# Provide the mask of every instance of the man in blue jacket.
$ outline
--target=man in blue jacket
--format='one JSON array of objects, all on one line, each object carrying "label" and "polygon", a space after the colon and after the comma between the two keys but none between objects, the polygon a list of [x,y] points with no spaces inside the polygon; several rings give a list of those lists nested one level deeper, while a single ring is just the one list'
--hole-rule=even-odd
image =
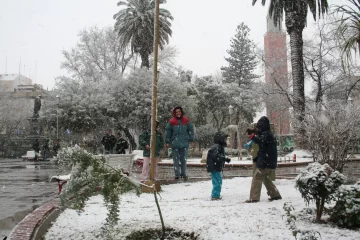
[{"label": "man in blue jacket", "polygon": [[270,129],[270,124],[269,120],[265,115],[258,120],[256,128],[257,128],[257,133],[250,133],[252,134],[248,137],[253,140],[259,147],[256,163],[256,169],[253,175],[250,193],[250,199],[245,201],[247,203],[252,203],[259,202],[261,192],[262,184],[263,182],[267,190],[268,195],[270,196],[269,201],[278,200],[282,199],[282,198],[278,190],[272,181],[270,177],[274,172],[277,166],[277,145],[276,140]]},{"label": "man in blue jacket", "polygon": [[173,109],[172,113],[173,117],[169,121],[166,126],[166,148],[172,147],[172,153],[174,164],[175,180],[178,180],[180,177],[187,181],[188,177],[186,174],[186,163],[189,145],[189,143],[194,144],[194,133],[193,126],[188,117],[185,116],[182,107],[178,106]]}]

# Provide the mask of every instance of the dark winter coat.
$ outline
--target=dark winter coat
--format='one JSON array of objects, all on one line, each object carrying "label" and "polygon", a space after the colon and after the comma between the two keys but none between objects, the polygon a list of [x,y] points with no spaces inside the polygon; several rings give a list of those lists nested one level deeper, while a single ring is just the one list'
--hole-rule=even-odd
[{"label": "dark winter coat", "polygon": [[115,146],[115,153],[118,154],[126,154],[125,149],[128,149],[129,145],[129,144],[125,139],[120,137],[119,139],[116,139]]},{"label": "dark winter coat", "polygon": [[40,150],[40,143],[37,141],[36,140],[34,144],[33,142],[32,148],[33,148],[35,152],[39,152]]},{"label": "dark winter coat", "polygon": [[116,139],[114,135],[106,135],[102,138],[101,142],[104,146],[105,150],[112,150],[114,148],[116,141]]},{"label": "dark winter coat", "polygon": [[256,168],[261,168],[276,169],[277,165],[277,143],[275,138],[270,129],[270,123],[267,117],[263,116],[259,120],[257,124],[257,129],[259,130],[259,134],[258,136],[254,136],[252,140],[259,146],[258,155],[256,163]]},{"label": "dark winter coat", "polygon": [[219,132],[215,134],[214,139],[214,145],[212,146],[208,152],[207,157],[207,163],[206,167],[208,172],[221,172],[225,163],[226,160],[228,160],[225,156],[224,146],[226,146],[226,140],[227,136],[224,132]]},{"label": "dark winter coat", "polygon": [[184,116],[184,115],[179,118],[176,117],[175,112],[175,108],[172,113],[173,116],[169,121],[166,126],[166,144],[171,144],[172,149],[173,148],[187,148],[189,147],[189,143],[194,141],[194,133],[193,126],[188,117]]},{"label": "dark winter coat", "polygon": [[[143,150],[143,156],[146,157],[150,157],[150,149],[148,150],[146,149],[146,145],[149,145],[150,147],[151,139],[151,131],[149,130],[142,132],[141,135],[139,137],[139,145],[141,150]],[[160,151],[163,149],[164,145],[164,140],[162,135],[160,132],[156,131],[156,145],[155,156],[158,157],[160,156]]]},{"label": "dark winter coat", "polygon": [[60,148],[60,143],[58,142],[54,144],[53,149],[54,153],[57,154]]}]

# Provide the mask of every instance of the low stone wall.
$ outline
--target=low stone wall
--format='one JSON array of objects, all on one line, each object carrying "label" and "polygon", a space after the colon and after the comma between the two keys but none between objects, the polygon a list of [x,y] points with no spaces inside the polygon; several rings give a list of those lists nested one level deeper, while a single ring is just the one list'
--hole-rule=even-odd
[{"label": "low stone wall", "polygon": [[57,218],[60,212],[58,207],[60,202],[56,199],[55,199],[41,206],[25,217],[11,232],[8,237],[9,240],[40,240],[49,227],[51,223]]}]

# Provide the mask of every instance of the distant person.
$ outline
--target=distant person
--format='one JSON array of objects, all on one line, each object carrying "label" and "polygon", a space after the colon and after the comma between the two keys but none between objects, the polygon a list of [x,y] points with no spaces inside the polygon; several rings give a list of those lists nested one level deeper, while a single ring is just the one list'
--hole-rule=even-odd
[{"label": "distant person", "polygon": [[230,163],[230,159],[225,157],[225,152],[224,147],[228,146],[226,142],[228,135],[222,132],[217,132],[214,137],[214,144],[210,149],[208,152],[207,157],[207,164],[206,162],[207,171],[211,173],[212,183],[213,186],[211,194],[211,200],[220,200],[221,198],[222,178],[221,173],[225,163],[226,162]]},{"label": "distant person", "polygon": [[106,129],[105,135],[102,139],[101,142],[104,148],[104,154],[111,154],[113,153],[113,149],[115,145],[116,141],[116,139],[114,135],[113,136],[110,129],[108,129],[107,131]]},{"label": "distant person", "polygon": [[42,147],[42,156],[44,161],[46,161],[49,156],[50,152],[49,143],[49,139],[46,139],[46,140]]},{"label": "distant person", "polygon": [[185,180],[189,179],[186,173],[186,164],[188,152],[189,144],[194,145],[194,133],[193,126],[188,117],[185,116],[182,107],[178,106],[173,109],[172,114],[173,117],[169,120],[166,126],[166,148],[172,148],[172,155],[174,164],[175,180],[177,180],[181,177]]},{"label": "distant person", "polygon": [[252,140],[259,146],[256,163],[256,170],[253,176],[251,186],[250,194],[250,198],[244,202],[249,203],[254,203],[259,202],[261,192],[262,184],[264,184],[267,190],[268,195],[270,196],[269,201],[278,200],[282,199],[281,195],[271,179],[271,176],[274,172],[277,166],[277,143],[275,138],[270,129],[270,124],[269,120],[266,116],[262,116],[259,120],[256,127],[257,131],[256,133],[251,133],[249,137]]},{"label": "distant person", "polygon": [[[143,165],[141,177],[141,181],[145,181],[147,180],[149,176],[150,153],[151,133],[151,129],[149,128],[140,134],[139,139],[139,145],[141,150],[142,148],[143,152]],[[163,150],[164,144],[164,140],[162,135],[158,130],[158,126],[159,122],[157,120],[156,125],[156,129],[155,160],[156,164],[155,169],[155,173],[154,178],[157,179],[157,163],[160,159],[160,152],[162,148]]]},{"label": "distant person", "polygon": [[39,153],[40,149],[40,146],[39,139],[36,139],[34,143],[32,145],[33,150],[37,153]]},{"label": "distant person", "polygon": [[125,150],[129,148],[129,144],[124,138],[123,139],[121,134],[119,131],[116,135],[115,149],[115,153],[118,154],[125,154],[126,152]]},{"label": "distant person", "polygon": [[61,146],[60,145],[60,139],[57,139],[54,144],[53,147],[54,155],[56,156],[57,155],[59,150],[60,150]]}]

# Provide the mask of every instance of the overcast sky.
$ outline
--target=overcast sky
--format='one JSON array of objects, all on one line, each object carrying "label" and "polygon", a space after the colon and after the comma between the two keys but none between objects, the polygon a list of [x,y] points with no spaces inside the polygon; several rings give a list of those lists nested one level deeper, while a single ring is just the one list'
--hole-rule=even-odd
[{"label": "overcast sky", "polygon": [[[61,50],[67,50],[76,45],[79,30],[96,25],[101,27],[114,25],[113,15],[118,11],[117,0],[0,0],[0,73],[18,73],[21,58],[20,72],[24,75],[32,78],[35,82],[51,89],[55,82],[54,78],[65,73],[59,68],[62,60]],[[191,70],[198,75],[208,75],[219,71],[221,66],[225,65],[224,57],[230,44],[230,39],[234,36],[236,27],[239,23],[243,22],[249,26],[252,39],[262,47],[263,43],[263,37],[266,31],[266,21],[267,7],[263,7],[260,0],[253,7],[251,4],[252,0],[167,0],[167,4],[161,6],[171,12],[174,18],[172,29],[173,33],[170,44],[176,46],[179,52],[177,61],[179,65]],[[330,4],[344,4],[347,0],[328,0]],[[314,22],[309,18],[309,26]],[[306,29],[304,35],[308,33],[311,29]]]}]

